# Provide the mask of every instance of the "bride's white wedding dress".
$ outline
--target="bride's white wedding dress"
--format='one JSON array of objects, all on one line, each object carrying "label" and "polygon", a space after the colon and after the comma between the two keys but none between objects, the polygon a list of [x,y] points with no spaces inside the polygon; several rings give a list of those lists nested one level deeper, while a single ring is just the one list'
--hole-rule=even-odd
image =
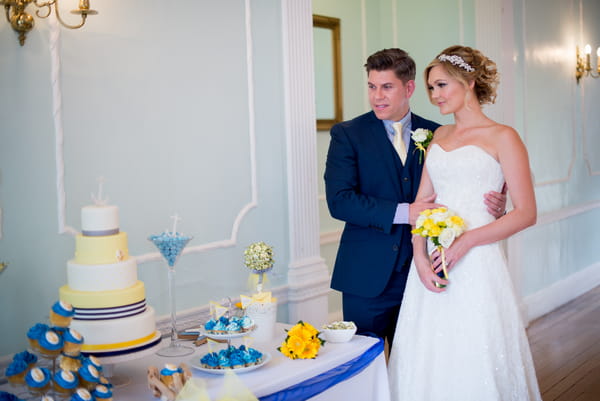
[{"label": "bride's white wedding dress", "polygon": [[[499,243],[472,248],[449,273],[450,283],[444,293],[432,293],[423,286],[413,264],[410,271],[399,316],[389,362],[389,377],[393,401],[514,401],[541,400],[529,346],[502,250]],[[493,221],[483,202],[485,193],[491,190],[500,191],[504,181],[500,164],[481,148],[470,145],[447,152],[435,143],[429,150],[426,166],[437,197],[436,202],[446,205],[464,219],[468,230]]]}]

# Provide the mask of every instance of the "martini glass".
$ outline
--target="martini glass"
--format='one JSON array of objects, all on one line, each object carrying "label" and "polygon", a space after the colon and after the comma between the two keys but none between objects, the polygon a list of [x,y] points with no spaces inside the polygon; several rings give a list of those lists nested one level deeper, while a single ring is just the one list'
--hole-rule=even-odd
[{"label": "martini glass", "polygon": [[183,345],[177,342],[176,314],[175,301],[175,265],[179,256],[187,244],[193,238],[174,231],[170,232],[167,231],[160,234],[150,236],[149,239],[159,250],[161,254],[166,260],[168,269],[168,285],[171,310],[171,337],[170,344],[157,352],[158,356],[175,357],[189,355],[195,351],[192,347]]}]

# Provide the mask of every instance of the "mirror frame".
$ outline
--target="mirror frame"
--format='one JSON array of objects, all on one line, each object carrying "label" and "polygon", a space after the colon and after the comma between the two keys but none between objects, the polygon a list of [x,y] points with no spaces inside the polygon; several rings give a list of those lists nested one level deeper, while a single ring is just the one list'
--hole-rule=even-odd
[{"label": "mirror frame", "polygon": [[340,19],[338,18],[324,16],[315,14],[313,17],[313,26],[332,30],[333,81],[334,99],[334,119],[316,119],[316,125],[317,130],[329,130],[335,124],[343,121],[342,83],[341,64],[341,48]]}]

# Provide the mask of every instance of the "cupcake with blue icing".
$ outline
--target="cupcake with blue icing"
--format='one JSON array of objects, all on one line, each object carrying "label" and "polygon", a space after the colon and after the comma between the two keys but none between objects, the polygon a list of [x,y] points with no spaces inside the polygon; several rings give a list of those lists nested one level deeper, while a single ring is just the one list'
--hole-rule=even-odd
[{"label": "cupcake with blue icing", "polygon": [[79,379],[73,372],[66,370],[58,370],[55,374],[53,378],[54,388],[57,393],[70,395],[74,392],[77,387],[79,383]]},{"label": "cupcake with blue icing", "polygon": [[78,373],[80,380],[81,386],[89,390],[93,390],[99,383],[100,375],[98,371],[95,366],[89,363],[84,363],[80,369],[79,368]]},{"label": "cupcake with blue icing", "polygon": [[53,329],[49,329],[38,339],[39,350],[42,354],[48,357],[53,358],[60,354],[64,344],[62,337]]},{"label": "cupcake with blue icing", "polygon": [[202,357],[200,361],[203,367],[209,369],[218,369],[219,367],[219,360],[218,355],[214,352],[210,352]]},{"label": "cupcake with blue icing", "polygon": [[91,356],[84,357],[82,362],[84,366],[89,364],[95,367],[98,372],[102,372],[102,365],[100,361],[96,356],[90,355]]},{"label": "cupcake with blue icing", "polygon": [[50,371],[46,368],[40,367],[34,367],[28,371],[25,377],[25,381],[31,393],[36,394],[44,394],[50,389],[51,381],[51,375]]},{"label": "cupcake with blue icing", "polygon": [[167,387],[172,388],[174,383],[177,381],[182,384],[183,376],[183,370],[177,366],[170,363],[166,363],[163,368],[160,372],[160,381],[164,383]]},{"label": "cupcake with blue icing", "polygon": [[97,401],[112,401],[113,399],[113,394],[111,389],[103,385],[97,385],[95,389],[92,391],[92,395],[95,399]]},{"label": "cupcake with blue icing", "polygon": [[79,389],[78,387],[69,400],[70,401],[94,401],[94,399],[90,392],[85,388],[80,387]]},{"label": "cupcake with blue icing", "polygon": [[63,337],[64,343],[63,354],[70,356],[75,357],[79,355],[84,341],[83,337],[80,333],[73,329],[69,328],[64,332]]},{"label": "cupcake with blue icing", "polygon": [[39,358],[36,355],[31,353],[26,350],[13,355],[13,361],[20,360],[21,360],[27,364],[30,368],[34,366]]},{"label": "cupcake with blue icing", "polygon": [[10,365],[6,368],[5,375],[10,383],[14,385],[21,385],[25,383],[25,376],[29,368],[27,363],[22,360],[18,359],[12,361]]},{"label": "cupcake with blue icing", "polygon": [[69,326],[74,315],[74,310],[71,304],[63,301],[56,301],[51,308],[49,318],[51,323],[55,326],[65,328]]},{"label": "cupcake with blue icing", "polygon": [[29,329],[27,333],[28,340],[32,349],[35,350],[39,350],[39,346],[38,341],[45,333],[49,329],[48,325],[41,323],[37,323]]}]

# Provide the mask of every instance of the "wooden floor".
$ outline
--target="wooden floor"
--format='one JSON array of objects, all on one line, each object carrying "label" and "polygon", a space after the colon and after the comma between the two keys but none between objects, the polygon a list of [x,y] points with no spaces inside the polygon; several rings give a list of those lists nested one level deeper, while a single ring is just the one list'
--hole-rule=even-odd
[{"label": "wooden floor", "polygon": [[600,401],[600,286],[550,313],[532,322],[527,330],[543,401]]}]

